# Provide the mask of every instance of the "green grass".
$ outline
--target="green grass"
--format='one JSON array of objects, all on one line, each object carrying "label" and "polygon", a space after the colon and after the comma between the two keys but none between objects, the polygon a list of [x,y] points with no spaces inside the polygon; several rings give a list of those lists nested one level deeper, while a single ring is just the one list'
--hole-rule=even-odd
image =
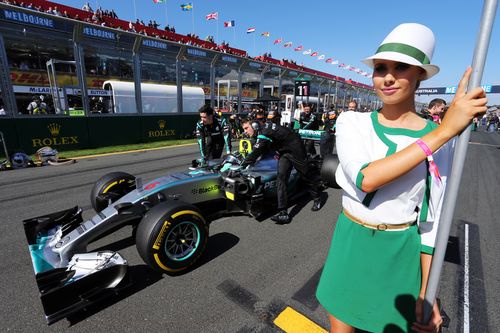
[{"label": "green grass", "polygon": [[197,141],[194,139],[186,139],[184,140],[170,140],[136,144],[113,146],[103,147],[91,149],[83,149],[79,150],[63,151],[59,152],[59,156],[63,158],[72,158],[84,156],[95,155],[128,151],[157,148],[187,144],[191,144]]}]

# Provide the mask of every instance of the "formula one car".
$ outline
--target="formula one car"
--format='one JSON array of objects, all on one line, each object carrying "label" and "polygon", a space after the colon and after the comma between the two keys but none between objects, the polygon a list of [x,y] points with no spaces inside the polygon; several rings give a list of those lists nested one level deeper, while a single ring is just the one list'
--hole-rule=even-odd
[{"label": "formula one car", "polygon": [[[77,207],[25,220],[24,226],[37,282],[47,321],[50,324],[84,308],[95,301],[102,292],[119,288],[127,272],[127,261],[117,252],[112,251],[86,252],[88,244],[126,225],[134,226],[137,250],[145,263],[155,270],[169,274],[178,274],[195,264],[203,253],[207,244],[210,222],[222,216],[244,214],[257,217],[270,208],[269,203],[276,202],[276,187],[277,161],[273,157],[261,159],[259,163],[245,170],[240,169],[241,156],[229,154],[223,161],[212,161],[204,166],[196,166],[187,171],[164,176],[143,184],[142,179],[123,172],[112,172],[102,177],[95,183],[91,193],[91,203],[97,214],[84,222],[81,209]],[[288,187],[290,196],[298,194],[300,189],[298,173],[293,169]],[[314,161],[310,164],[319,171],[319,161]],[[327,168],[333,170],[330,163],[326,161]],[[333,174],[324,168],[323,174]]]}]

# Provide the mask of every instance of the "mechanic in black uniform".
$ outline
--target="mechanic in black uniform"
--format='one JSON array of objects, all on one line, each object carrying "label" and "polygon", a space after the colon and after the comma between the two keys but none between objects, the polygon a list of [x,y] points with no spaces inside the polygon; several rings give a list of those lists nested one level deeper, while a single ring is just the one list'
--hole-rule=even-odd
[{"label": "mechanic in black uniform", "polygon": [[337,117],[336,111],[331,110],[326,116],[325,120],[323,121],[324,127],[324,133],[321,138],[320,143],[320,154],[322,158],[333,153],[333,149],[335,144],[335,128]]},{"label": "mechanic in black uniform", "polygon": [[197,122],[196,127],[196,136],[200,151],[202,162],[204,165],[208,160],[221,157],[224,145],[226,146],[226,154],[230,154],[231,152],[230,130],[229,126],[224,118],[220,119],[214,115],[214,111],[212,107],[205,105],[199,109],[200,121]]},{"label": "mechanic in black uniform", "polygon": [[[320,121],[315,113],[311,112],[311,105],[306,103],[302,106],[304,111],[300,114],[299,125],[299,129],[317,130],[319,129]],[[314,145],[314,140],[304,139],[305,148],[307,153],[311,155],[315,155],[316,151]]]},{"label": "mechanic in black uniform", "polygon": [[287,185],[293,166],[298,171],[300,176],[306,183],[310,185],[314,201],[311,210],[318,211],[321,207],[319,184],[319,180],[316,175],[312,175],[308,165],[304,146],[299,135],[291,129],[269,121],[247,120],[242,121],[243,128],[249,136],[256,136],[257,140],[253,147],[253,151],[246,157],[241,166],[244,167],[254,164],[258,159],[261,156],[271,149],[275,150],[279,155],[277,177],[278,213],[270,218],[279,224],[285,224],[290,222],[290,217],[287,211],[288,204],[287,199]]}]

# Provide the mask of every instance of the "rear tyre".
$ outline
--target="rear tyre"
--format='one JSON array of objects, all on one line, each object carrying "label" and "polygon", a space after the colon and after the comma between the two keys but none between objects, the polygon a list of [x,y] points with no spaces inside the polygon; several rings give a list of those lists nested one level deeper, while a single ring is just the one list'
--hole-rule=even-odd
[{"label": "rear tyre", "polygon": [[326,183],[328,186],[333,188],[340,189],[340,187],[337,183],[335,175],[336,170],[339,164],[339,161],[337,155],[327,155],[324,159],[321,168],[321,173],[320,171],[322,181]]},{"label": "rear tyre", "polygon": [[100,212],[108,206],[110,202],[114,202],[136,188],[135,177],[125,172],[112,172],[103,176],[95,182],[90,195],[90,199],[92,206],[96,212]]},{"label": "rear tyre", "polygon": [[149,211],[142,219],[137,229],[136,238],[136,245],[138,252],[146,264],[157,271],[172,275],[180,273],[195,264],[205,250],[208,239],[209,227],[199,210],[194,206],[178,201],[172,201],[158,204]]}]

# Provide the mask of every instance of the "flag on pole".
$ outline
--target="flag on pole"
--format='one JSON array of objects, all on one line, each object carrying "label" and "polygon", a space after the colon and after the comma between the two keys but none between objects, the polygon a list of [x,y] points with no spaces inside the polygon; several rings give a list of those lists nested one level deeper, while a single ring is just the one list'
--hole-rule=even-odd
[{"label": "flag on pole", "polygon": [[181,4],[180,6],[183,12],[184,11],[190,11],[194,8],[193,7],[192,3],[187,3],[185,4]]},{"label": "flag on pole", "polygon": [[320,55],[318,58],[318,60],[323,60],[325,57],[325,55]]},{"label": "flag on pole", "polygon": [[275,40],[273,44],[278,44],[282,42],[282,38],[279,38]]},{"label": "flag on pole", "polygon": [[210,13],[206,15],[206,19],[207,21],[210,20],[217,20],[218,18],[218,12],[212,12],[214,13]]},{"label": "flag on pole", "polygon": [[293,49],[296,51],[302,51],[303,47],[301,44],[300,46],[299,46]]},{"label": "flag on pole", "polygon": [[302,53],[305,55],[311,54],[312,50],[310,49],[307,50]]},{"label": "flag on pole", "polygon": [[233,20],[229,21],[225,21],[224,23],[224,27],[234,27],[235,25],[235,21]]},{"label": "flag on pole", "polygon": [[329,58],[324,61],[327,63],[332,63],[333,61],[333,59],[331,58]]},{"label": "flag on pole", "polygon": [[292,42],[286,42],[286,44],[285,42],[283,46],[286,47],[284,48],[291,47],[292,46]]},{"label": "flag on pole", "polygon": [[167,0],[154,0],[152,1],[156,4],[161,3],[163,3]]},{"label": "flag on pole", "polygon": [[270,33],[268,32],[264,32],[260,34],[262,35],[260,36],[266,37],[270,37]]},{"label": "flag on pole", "polygon": [[252,27],[251,27],[249,28],[248,28],[246,32],[249,33],[254,33],[256,29]]},{"label": "flag on pole", "polygon": [[309,55],[313,57],[318,56],[318,53],[317,52],[314,52]]}]

